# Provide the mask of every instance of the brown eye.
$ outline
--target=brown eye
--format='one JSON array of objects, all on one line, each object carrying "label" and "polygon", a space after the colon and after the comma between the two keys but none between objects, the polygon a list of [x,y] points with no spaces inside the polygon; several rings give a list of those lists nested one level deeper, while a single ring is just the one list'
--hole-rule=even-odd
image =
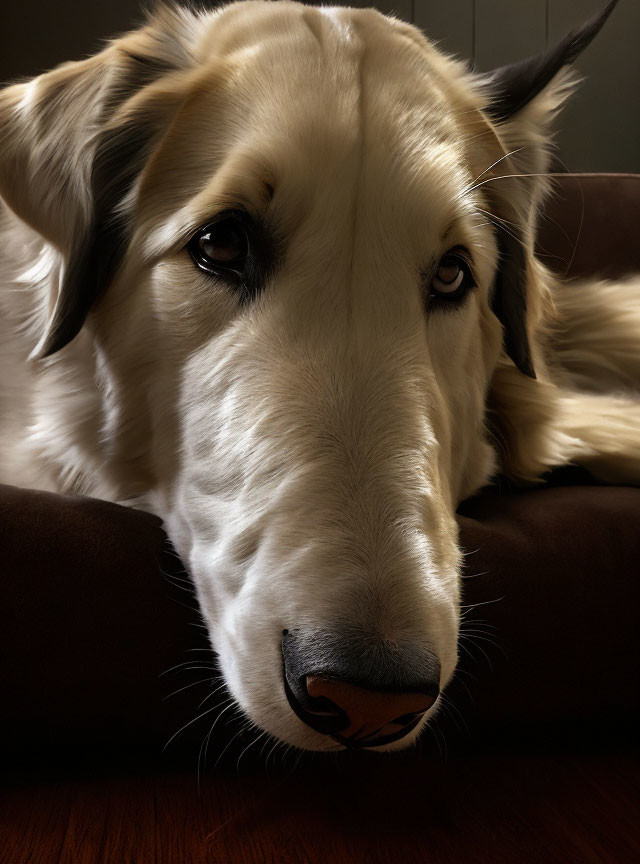
[{"label": "brown eye", "polygon": [[440,259],[438,266],[432,278],[430,289],[430,295],[438,300],[450,301],[460,299],[474,284],[467,261],[460,252],[450,251]]},{"label": "brown eye", "polygon": [[243,275],[249,254],[249,241],[247,229],[240,214],[230,214],[214,223],[210,224],[199,230],[188,244],[189,251],[194,261],[199,268],[214,275],[226,275],[230,273],[239,276]]}]

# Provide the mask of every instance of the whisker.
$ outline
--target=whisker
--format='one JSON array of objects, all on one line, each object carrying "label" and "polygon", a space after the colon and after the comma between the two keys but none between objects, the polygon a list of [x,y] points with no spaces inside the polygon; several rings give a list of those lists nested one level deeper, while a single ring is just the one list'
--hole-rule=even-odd
[{"label": "whisker", "polygon": [[223,682],[210,693],[202,700],[198,706],[198,709],[202,707],[206,701],[210,699],[218,693],[226,688],[226,682]]},{"label": "whisker", "polygon": [[205,668],[217,669],[217,667],[214,663],[208,664],[204,664],[204,661],[200,661],[196,659],[192,659],[190,660],[184,661],[173,666],[161,673],[160,672],[160,676],[163,676],[171,672],[182,668],[191,666],[191,664],[196,663],[200,663],[200,666],[194,666],[193,668],[198,669],[196,668],[207,669]]},{"label": "whisker", "polygon": [[167,582],[177,589],[188,593],[193,596],[194,592],[193,590],[193,586],[188,586],[181,584],[181,580],[175,579],[164,573],[164,577]]},{"label": "whisker", "polygon": [[228,749],[232,743],[236,740],[244,733],[240,729],[230,740],[222,751],[218,757],[214,766],[214,771],[218,765],[224,754]]},{"label": "whisker", "polygon": [[500,597],[492,600],[483,601],[476,603],[464,605],[459,606],[462,609],[473,609],[484,605],[488,605],[499,602],[505,599],[505,596]]},{"label": "whisker", "polygon": [[496,214],[479,207],[477,207],[478,212],[482,213],[500,222],[517,228],[517,224],[514,222],[501,217]]},{"label": "whisker", "polygon": [[467,194],[487,184],[503,179],[511,179],[535,177],[548,177],[550,172],[541,172],[539,173],[525,173],[519,174],[501,175],[496,177],[488,178],[464,190],[464,194]]},{"label": "whisker", "polygon": [[468,615],[470,610],[469,610],[461,616],[463,619],[461,623],[461,629],[465,630],[468,625],[473,625],[471,626],[484,628],[495,631],[499,629],[494,625],[490,624],[484,620],[467,618],[464,616]]},{"label": "whisker", "polygon": [[[488,655],[481,645],[476,644],[475,640],[468,636],[468,640],[473,647],[478,649],[478,650],[483,656],[487,662],[492,672],[494,672],[492,663]],[[472,652],[468,652],[469,656],[477,663],[477,658],[473,656]],[[459,638],[460,640],[464,637],[460,636]]]},{"label": "whisker", "polygon": [[[477,685],[479,679],[468,670],[459,668],[455,671],[457,676],[465,676],[469,678]],[[460,682],[465,688],[471,698],[471,692],[469,691],[465,681],[461,680]],[[467,655],[476,663],[476,658],[474,657],[467,651]]]},{"label": "whisker", "polygon": [[482,572],[471,574],[462,575],[461,577],[462,579],[466,579],[477,578],[486,575],[487,575],[492,571],[482,571]]},{"label": "whisker", "polygon": [[264,730],[258,734],[256,738],[247,745],[242,751],[239,756],[236,765],[236,770],[239,774],[239,768],[240,762],[243,756],[250,748],[252,746],[256,743],[267,734]]},{"label": "whisker", "polygon": [[471,630],[469,631],[464,631],[462,635],[469,638],[471,641],[480,640],[485,642],[497,648],[501,647],[499,643],[496,639],[492,638],[482,631]]},{"label": "whisker", "polygon": [[[477,648],[486,660],[492,672],[494,671],[491,659],[482,646],[483,645],[478,644],[478,640],[484,641],[490,643],[493,647],[500,648],[501,646],[486,637],[479,636],[474,634],[459,633],[459,644],[462,648],[462,640],[466,639],[467,641],[472,647]],[[468,652],[470,657],[475,660],[472,654]]]},{"label": "whisker", "polygon": [[[446,741],[441,730],[438,730],[436,726],[432,726],[428,723],[426,728],[430,730],[437,744],[441,760],[441,761],[446,763],[448,759],[448,755]],[[441,747],[440,739],[442,739],[442,745]]]},{"label": "whisker", "polygon": [[472,183],[474,184],[485,174],[502,161],[507,158],[523,150],[527,145],[518,148],[507,153],[506,153],[494,162],[473,180]]},{"label": "whisker", "polygon": [[[198,759],[198,783],[200,776],[200,755],[202,751],[202,744],[205,744],[204,750],[203,773],[206,769],[206,765],[209,743],[212,735],[220,719],[228,710],[234,706],[235,700],[230,696],[227,706],[218,714],[202,742],[200,748]],[[224,753],[230,743],[242,733],[241,729],[231,740],[227,745],[222,752]],[[222,754],[221,754],[214,766],[214,770],[217,765]],[[222,706],[214,706],[210,711]],[[224,701],[221,705],[225,705]]]},{"label": "whisker", "polygon": [[459,731],[469,732],[470,730],[467,722],[462,713],[444,691],[441,695],[442,707],[457,727]]},{"label": "whisker", "polygon": [[[461,678],[459,681],[460,684],[464,689],[471,702],[473,702],[473,697],[465,680]],[[470,678],[476,684],[478,679],[466,670],[457,670],[457,675],[463,674]]]},{"label": "whisker", "polygon": [[182,687],[163,697],[163,701],[172,697],[183,691],[198,685],[200,685],[211,682],[212,678],[206,678],[186,685]]},{"label": "whisker", "polygon": [[265,763],[265,770],[268,770],[268,766],[269,760],[274,753],[277,752],[278,748],[285,746],[283,742],[276,738],[272,747],[267,756]]},{"label": "whisker", "polygon": [[[219,705],[213,707],[221,707],[228,703],[215,719],[208,731],[203,738],[199,748],[197,764],[197,782],[198,790],[200,793],[200,782],[202,774],[206,771],[206,766],[209,743],[213,732],[220,718],[229,708],[233,703],[233,696],[224,701]],[[204,747],[204,758],[203,755],[203,745]]]},{"label": "whisker", "polygon": [[[217,672],[217,666],[213,664],[204,664],[196,665],[199,661],[195,660],[191,662],[195,665],[184,664],[180,672],[199,671],[210,671],[213,673]],[[169,672],[175,670],[166,670]]]},{"label": "whisker", "polygon": [[171,742],[182,732],[198,720],[215,710],[219,706],[214,706],[203,713],[198,715],[183,726],[175,733],[173,734],[164,746],[162,752],[164,752]]},{"label": "whisker", "polygon": [[186,649],[186,653],[203,652],[208,653],[215,657],[215,652],[210,646],[205,648],[190,648]]},{"label": "whisker", "polygon": [[[511,231],[504,225],[498,223],[505,221],[481,208],[476,208],[482,213],[489,218],[490,224],[503,231],[509,236],[523,246],[523,248],[527,248],[526,243],[515,233]],[[513,222],[508,224],[514,224]],[[498,222],[494,220],[499,220]]]}]

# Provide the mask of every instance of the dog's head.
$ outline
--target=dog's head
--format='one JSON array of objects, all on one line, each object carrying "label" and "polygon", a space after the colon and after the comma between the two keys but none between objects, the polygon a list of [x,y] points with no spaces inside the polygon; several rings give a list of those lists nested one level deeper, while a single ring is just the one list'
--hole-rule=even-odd
[{"label": "dog's head", "polygon": [[535,214],[542,192],[549,121],[571,85],[565,66],[592,37],[613,7],[545,56],[480,78],[430,44],[417,29],[371,10],[306,7],[297,3],[242,2],[208,13],[160,10],[143,29],[117,40],[98,55],[4,90],[0,96],[0,189],[7,205],[55,250],[44,330],[33,354],[39,364],[63,368],[80,331],[94,358],[106,468],[125,496],[147,492],[197,585],[199,600],[230,691],[252,721],[286,742],[313,750],[355,746],[401,746],[413,740],[436,706],[457,662],[460,554],[454,513],[458,503],[485,483],[494,469],[494,454],[485,431],[485,402],[497,364],[530,378],[538,361],[533,335],[540,304],[539,270],[532,254]]}]

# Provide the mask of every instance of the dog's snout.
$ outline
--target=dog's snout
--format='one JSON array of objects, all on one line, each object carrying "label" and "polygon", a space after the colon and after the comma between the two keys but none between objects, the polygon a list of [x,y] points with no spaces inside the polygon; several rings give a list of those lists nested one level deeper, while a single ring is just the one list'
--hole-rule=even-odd
[{"label": "dog's snout", "polygon": [[394,742],[412,731],[439,696],[440,663],[430,650],[409,645],[388,644],[380,641],[351,638],[332,633],[306,633],[285,631],[283,635],[284,687],[291,708],[304,723],[318,732],[328,735],[347,747],[372,747]]}]

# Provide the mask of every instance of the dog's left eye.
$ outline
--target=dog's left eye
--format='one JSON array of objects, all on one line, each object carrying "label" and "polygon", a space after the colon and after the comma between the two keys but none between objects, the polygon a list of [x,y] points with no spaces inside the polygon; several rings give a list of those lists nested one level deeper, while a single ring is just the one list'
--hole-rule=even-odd
[{"label": "dog's left eye", "polygon": [[229,213],[218,220],[200,229],[189,241],[188,249],[195,264],[201,269],[211,274],[223,276],[231,274],[238,276],[243,276],[250,249],[248,232],[240,213]]},{"label": "dog's left eye", "polygon": [[449,302],[461,299],[471,287],[475,286],[468,262],[461,251],[453,249],[446,253],[440,260],[431,281],[429,294],[433,299]]}]

